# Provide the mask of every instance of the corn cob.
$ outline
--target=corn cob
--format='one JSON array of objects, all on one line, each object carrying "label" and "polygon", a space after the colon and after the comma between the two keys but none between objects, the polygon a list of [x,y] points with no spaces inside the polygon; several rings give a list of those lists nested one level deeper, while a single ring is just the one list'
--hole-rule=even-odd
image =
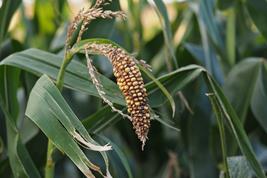
[{"label": "corn cob", "polygon": [[88,50],[96,52],[107,57],[110,61],[112,63],[114,76],[116,77],[117,83],[124,96],[133,126],[134,129],[139,139],[142,143],[142,150],[146,140],[150,125],[150,114],[146,91],[141,73],[135,62],[136,59],[128,54],[122,49],[109,44],[91,44],[86,47]]},{"label": "corn cob", "polygon": [[[109,44],[91,44],[85,46],[85,50],[87,59],[87,63],[89,71],[92,81],[95,85],[101,98],[115,111],[123,116],[128,118],[132,121],[133,127],[138,137],[142,143],[142,150],[146,140],[150,125],[150,113],[148,104],[147,99],[147,95],[143,80],[140,72],[135,62],[136,60],[135,58],[127,54],[127,52],[120,48]],[[117,80],[117,83],[124,96],[130,116],[124,114],[119,110],[115,108],[109,100],[105,97],[105,93],[101,91],[102,85],[98,81],[95,76],[95,70],[92,64],[88,54],[89,54],[87,50],[92,50],[94,53],[97,52],[107,57],[110,61],[112,63],[114,74]],[[82,9],[75,18],[68,30],[66,42],[66,49],[71,49],[76,38],[76,43],[81,40],[82,36],[91,20],[98,18],[111,18],[116,17],[125,18],[124,12],[120,11],[115,11],[105,10],[99,6],[105,5],[111,2],[111,0],[96,0],[95,4],[90,8],[86,10]],[[77,31],[77,37],[74,35]]]}]

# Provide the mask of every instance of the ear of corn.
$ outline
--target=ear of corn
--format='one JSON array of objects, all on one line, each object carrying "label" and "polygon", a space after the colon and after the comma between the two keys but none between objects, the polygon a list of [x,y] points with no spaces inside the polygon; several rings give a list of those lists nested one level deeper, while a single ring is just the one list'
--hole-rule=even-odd
[{"label": "ear of corn", "polygon": [[[85,45],[85,50],[87,61],[88,70],[93,82],[95,85],[100,97],[110,106],[111,106],[112,110],[117,112],[123,116],[128,118],[132,121],[133,127],[139,139],[142,143],[142,150],[146,140],[150,125],[150,113],[147,98],[147,94],[141,74],[135,62],[136,60],[135,58],[127,54],[127,52],[120,48],[114,46],[110,44],[95,44]],[[117,83],[124,96],[130,116],[125,114],[121,111],[115,108],[111,102],[105,97],[105,94],[102,89],[102,85],[98,81],[95,74],[96,71],[93,66],[89,57],[88,51],[91,50],[105,56],[109,59],[112,64],[114,74],[117,80]],[[115,11],[105,10],[100,6],[108,4],[112,0],[96,0],[95,4],[90,8],[86,10],[82,9],[74,19],[69,28],[66,41],[66,49],[70,50],[75,42],[77,43],[81,40],[82,36],[91,20],[98,18],[111,18],[116,17],[125,18],[125,14],[121,11]]]},{"label": "ear of corn", "polygon": [[146,90],[144,86],[144,82],[140,71],[135,62],[135,58],[127,54],[127,52],[120,48],[113,46],[109,44],[91,44],[86,47],[88,50],[96,52],[107,57],[110,61],[112,63],[114,76],[116,77],[117,83],[124,96],[131,119],[134,129],[139,139],[142,143],[142,150],[146,140],[150,125],[150,114]]}]

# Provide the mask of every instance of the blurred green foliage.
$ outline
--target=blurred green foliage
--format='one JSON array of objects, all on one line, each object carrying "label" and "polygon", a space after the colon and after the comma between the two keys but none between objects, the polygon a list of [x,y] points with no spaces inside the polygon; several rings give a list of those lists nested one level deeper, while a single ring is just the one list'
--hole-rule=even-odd
[{"label": "blurred green foliage", "polygon": [[[88,75],[85,56],[77,53],[67,70],[64,82],[63,99],[59,93],[60,103],[57,107],[69,108],[74,118],[79,118],[86,129],[101,145],[110,142],[114,150],[107,152],[112,177],[129,177],[146,178],[150,177],[167,178],[207,178],[222,177],[241,178],[263,177],[267,169],[267,51],[267,4],[266,0],[245,0],[241,1],[219,0],[186,0],[169,3],[159,0],[152,1],[140,0],[114,1],[104,8],[116,10],[124,9],[128,17],[125,21],[117,20],[98,19],[92,22],[83,37],[84,40],[90,38],[106,38],[118,44],[134,55],[144,60],[152,66],[154,76],[166,87],[175,102],[175,114],[173,118],[171,105],[156,83],[144,74],[149,95],[149,103],[161,120],[153,120],[148,142],[143,152],[129,121],[123,119],[101,101]],[[24,113],[28,103],[33,104],[29,98],[31,92],[39,92],[34,85],[41,85],[45,77],[38,80],[41,75],[45,74],[55,81],[63,56],[67,27],[72,16],[73,5],[65,0],[35,0],[30,9],[20,0],[3,0],[0,9],[0,153],[0,177],[44,177],[47,137]],[[94,56],[93,61],[101,75],[100,79],[108,96],[121,110],[125,110],[123,99],[112,74],[112,67],[103,56]],[[74,178],[83,177],[76,167],[78,161],[72,163],[68,157],[57,150],[53,155],[56,161],[55,177]],[[104,170],[105,164],[99,155],[94,152],[83,150],[86,156]],[[55,107],[42,105],[34,108]],[[28,108],[28,113],[37,112]],[[67,140],[72,138],[65,133]],[[38,119],[45,119],[45,114]],[[73,146],[78,144],[72,141]]]}]

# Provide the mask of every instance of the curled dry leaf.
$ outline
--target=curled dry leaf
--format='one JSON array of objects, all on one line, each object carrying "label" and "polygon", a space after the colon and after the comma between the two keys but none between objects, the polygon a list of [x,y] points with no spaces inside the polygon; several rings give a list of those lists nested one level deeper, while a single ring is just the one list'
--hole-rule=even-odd
[{"label": "curled dry leaf", "polygon": [[79,133],[75,132],[74,134],[74,138],[82,144],[87,148],[91,150],[98,151],[107,151],[112,150],[112,146],[108,144],[107,144],[103,146],[96,145],[90,142],[85,140]]}]

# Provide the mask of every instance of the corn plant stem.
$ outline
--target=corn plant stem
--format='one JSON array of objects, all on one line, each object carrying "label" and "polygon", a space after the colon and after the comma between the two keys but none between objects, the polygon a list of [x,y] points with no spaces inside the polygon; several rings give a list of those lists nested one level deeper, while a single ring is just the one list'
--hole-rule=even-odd
[{"label": "corn plant stem", "polygon": [[70,52],[66,52],[64,59],[61,66],[57,77],[56,84],[57,88],[61,91],[63,87],[64,81],[64,77],[65,71],[72,58],[73,54]]},{"label": "corn plant stem", "polygon": [[236,9],[232,8],[228,10],[227,24],[226,27],[226,45],[228,62],[232,67],[235,63],[235,58],[236,58],[235,54],[235,50],[236,40],[235,42],[236,36],[235,31],[236,27],[235,25],[236,23],[235,10]]},{"label": "corn plant stem", "polygon": [[55,147],[50,139],[48,141],[47,152],[47,156],[45,168],[45,178],[53,178],[54,176],[54,171],[55,163],[52,157],[53,152]]},{"label": "corn plant stem", "polygon": [[[52,156],[54,151],[56,148],[51,140],[49,138],[48,142],[47,151],[47,156],[45,170],[45,178],[52,178],[54,177],[55,161],[54,161]],[[61,66],[57,77],[56,84],[57,88],[61,91],[63,87],[64,81],[64,77],[65,71],[72,58],[73,54],[70,52],[66,51],[65,54],[63,61]]]}]

